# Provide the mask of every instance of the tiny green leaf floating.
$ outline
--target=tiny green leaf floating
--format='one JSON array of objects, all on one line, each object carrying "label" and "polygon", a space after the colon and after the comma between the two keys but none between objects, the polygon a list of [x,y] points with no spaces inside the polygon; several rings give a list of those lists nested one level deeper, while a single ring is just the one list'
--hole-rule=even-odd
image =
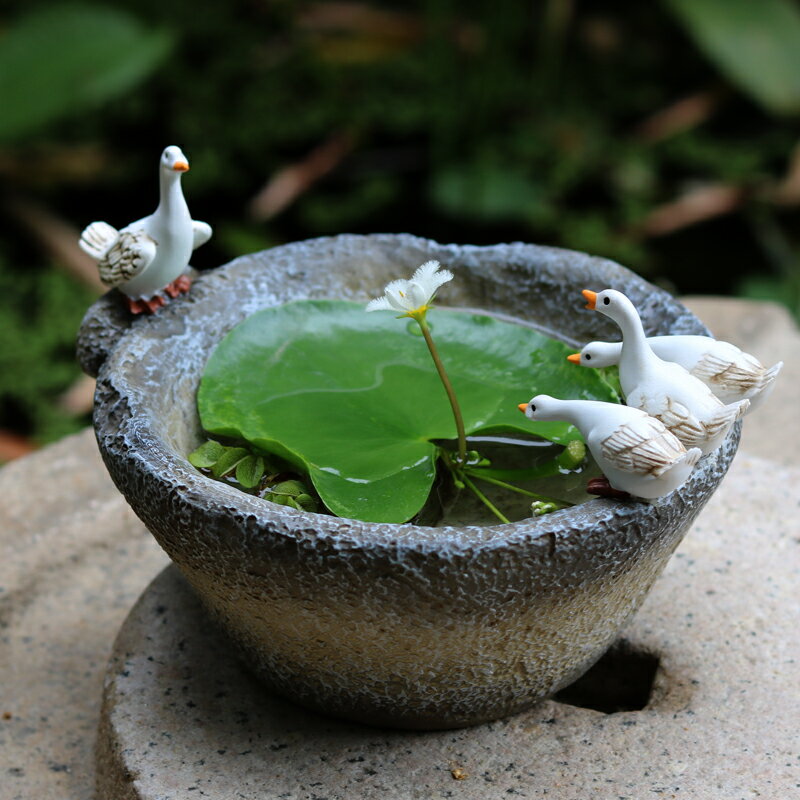
[{"label": "tiny green leaf floating", "polygon": [[248,451],[240,447],[228,447],[214,464],[211,468],[212,475],[216,478],[220,478],[231,472],[242,462],[249,456]]},{"label": "tiny green leaf floating", "polygon": [[192,452],[188,457],[189,462],[198,469],[211,469],[223,455],[227,448],[219,442],[213,440],[209,440]]},{"label": "tiny green leaf floating", "polygon": [[[451,408],[424,343],[390,312],[365,313],[363,305],[340,301],[317,300],[289,303],[254,314],[229,333],[210,358],[197,397],[203,429],[213,435],[243,439],[261,451],[277,455],[308,474],[326,506],[339,516],[377,522],[404,522],[423,506],[435,478],[436,441],[455,436]],[[540,392],[562,397],[619,401],[610,386],[592,370],[577,368],[565,359],[572,349],[528,327],[472,313],[438,309],[433,314],[437,343],[461,405],[468,434],[502,431],[535,434],[563,445],[581,437],[573,427],[560,422],[532,423],[516,407]]]},{"label": "tiny green leaf floating", "polygon": [[251,489],[257,486],[264,475],[265,469],[265,462],[263,457],[250,454],[238,463],[236,467],[235,476],[238,483],[245,488]]},{"label": "tiny green leaf floating", "polygon": [[299,510],[312,511],[318,511],[317,502],[308,492],[307,488],[299,481],[293,480],[287,480],[274,485],[267,496],[271,501],[283,505],[287,505]]}]

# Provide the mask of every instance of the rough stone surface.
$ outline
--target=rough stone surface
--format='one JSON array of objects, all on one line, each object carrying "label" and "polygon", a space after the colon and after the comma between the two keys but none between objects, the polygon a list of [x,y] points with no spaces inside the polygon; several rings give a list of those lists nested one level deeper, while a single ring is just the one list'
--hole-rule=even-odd
[{"label": "rough stone surface", "polygon": [[[293,733],[276,751],[255,739],[244,747],[271,756],[272,773],[257,772],[251,759],[234,775],[235,789],[205,797],[231,800],[245,794],[237,788],[258,776],[264,781],[249,797],[270,800],[273,786],[304,773],[285,793],[292,800],[312,800],[313,796],[357,800],[367,795],[406,798],[425,783],[440,781],[441,791],[419,797],[460,796],[467,790],[491,800],[515,796],[499,788],[509,762],[536,763],[519,787],[522,797],[567,800],[667,797],[716,800],[787,799],[798,795],[798,652],[800,540],[797,501],[800,382],[796,378],[800,337],[775,305],[692,299],[688,303],[716,332],[768,361],[793,359],[765,409],[746,418],[742,446],[731,471],[678,550],[625,635],[639,647],[650,647],[661,657],[653,700],[645,711],[608,715],[550,702],[510,721],[444,734],[393,734],[330,722],[261,694],[249,715],[279,709],[264,725],[273,731],[282,721]],[[112,487],[98,455],[90,430],[0,469],[0,793],[0,800],[85,800],[93,795],[94,769],[92,756],[105,664],[115,634],[132,602],[168,560]],[[185,775],[202,778],[208,735],[235,708],[230,700],[203,727],[195,716],[188,721],[198,746],[183,765],[158,743],[166,765],[159,796],[190,798],[201,792],[183,792]],[[135,749],[127,766],[150,783],[131,784],[116,764],[120,788],[111,798],[152,797],[160,773],[147,774]],[[307,747],[314,738],[337,757],[331,768]],[[205,665],[211,674],[232,664],[224,651]],[[491,784],[482,773],[503,761],[503,773]],[[450,770],[461,767],[471,775],[464,781],[453,780]],[[140,712],[120,705],[117,721]],[[121,724],[118,735],[125,739],[137,732]],[[199,696],[186,699],[207,708],[208,700]],[[213,740],[213,756],[227,744]],[[246,690],[254,684],[241,672]],[[164,720],[158,701],[155,720]]]},{"label": "rough stone surface", "polygon": [[113,486],[103,467],[91,429],[0,469],[0,747],[0,800],[87,800],[94,780],[92,751],[100,706],[102,676],[113,638],[142,587],[168,560]]},{"label": "rough stone surface", "polygon": [[743,430],[741,446],[749,452],[786,465],[798,462],[798,388],[800,384],[800,341],[794,321],[786,309],[773,303],[709,297],[683,297],[683,302],[702,319],[717,338],[732,342],[759,358],[766,367],[780,361],[784,363],[773,392],[764,408],[747,416]]},{"label": "rough stone surface", "polygon": [[[224,334],[253,311],[291,300],[322,296],[365,300],[399,275],[407,275],[423,261],[436,258],[458,273],[445,298],[452,305],[484,309],[534,322],[566,337],[601,338],[616,326],[605,317],[585,308],[580,286],[619,287],[635,301],[648,332],[704,332],[703,324],[676,300],[616,263],[574,252],[519,243],[486,247],[444,245],[407,235],[344,236],[294,243],[242,258],[198,278],[189,296],[119,333],[120,319],[109,307],[120,298],[104,297],[85,317],[79,352],[95,353],[115,343],[99,370],[94,420],[101,452],[114,482],[266,684],[308,706],[358,720],[426,730],[472,724],[519,711],[571,682],[600,656],[641,601],[680,540],[726,472],[738,440],[738,424],[718,451],[705,457],[680,489],[651,503],[595,500],[545,516],[504,525],[432,527],[367,523],[302,512],[267,503],[197,473],[186,457],[201,441],[194,397],[206,360]],[[109,333],[94,323],[108,316]]]},{"label": "rough stone surface", "polygon": [[[646,709],[608,714],[549,701],[512,718],[458,731],[412,733],[366,728],[305,712],[264,691],[234,659],[174,566],[167,568],[144,593],[119,635],[107,679],[101,754],[101,798],[181,799],[193,796],[250,800],[383,800],[387,798],[490,800],[509,797],[566,799],[668,797],[715,800],[761,797],[782,800],[800,795],[800,693],[797,679],[800,645],[797,638],[800,531],[795,516],[799,470],[742,455],[624,634],[633,654],[652,654],[660,660],[653,692]],[[634,656],[616,663],[629,681],[639,674]],[[469,774],[463,781],[453,778],[455,768]]]}]

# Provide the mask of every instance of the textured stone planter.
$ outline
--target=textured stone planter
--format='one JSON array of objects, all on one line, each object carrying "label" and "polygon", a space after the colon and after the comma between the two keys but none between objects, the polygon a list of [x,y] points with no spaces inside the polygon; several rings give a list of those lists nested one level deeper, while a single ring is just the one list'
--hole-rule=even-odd
[{"label": "textured stone planter", "polygon": [[409,728],[441,728],[467,725],[517,712],[573,681],[601,655],[639,604],[684,534],[727,470],[738,443],[738,425],[719,451],[704,458],[683,488],[652,504],[599,499],[536,519],[486,527],[441,528],[367,523],[299,512],[259,500],[198,474],[185,458],[202,440],[194,397],[204,365],[216,343],[238,322],[259,309],[293,299],[339,297],[361,300],[379,294],[386,283],[434,257],[457,274],[446,295],[448,304],[478,308],[534,321],[575,343],[614,336],[613,322],[583,307],[580,289],[614,287],[628,294],[640,310],[647,333],[706,333],[700,321],[671,297],[612,262],[568,251],[518,244],[491,247],[445,246],[406,235],[345,236],[296,243],[242,258],[198,278],[191,294],[148,318],[132,320],[114,292],[92,306],[82,325],[78,350],[84,370],[99,377],[94,420],[101,453],[114,482],[240,650],[245,661],[269,686],[309,707],[356,720]]}]

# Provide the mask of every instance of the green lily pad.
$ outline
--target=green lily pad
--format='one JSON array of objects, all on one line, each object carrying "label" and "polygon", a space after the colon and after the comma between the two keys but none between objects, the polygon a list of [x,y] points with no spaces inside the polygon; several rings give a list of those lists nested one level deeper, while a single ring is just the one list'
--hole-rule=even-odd
[{"label": "green lily pad", "polygon": [[[365,313],[363,305],[341,301],[311,300],[290,303],[255,313],[227,335],[210,358],[197,397],[203,429],[213,435],[243,439],[262,452],[278,455],[308,474],[326,506],[336,515],[374,522],[404,522],[423,506],[436,474],[436,441],[456,437],[451,407],[424,342],[391,312]],[[573,427],[561,422],[530,422],[516,407],[540,392],[562,397],[619,401],[611,388],[595,371],[579,368],[565,360],[572,349],[527,327],[468,312],[438,309],[430,315],[435,340],[458,397],[468,435],[501,431],[535,434],[563,445],[581,436]]]}]

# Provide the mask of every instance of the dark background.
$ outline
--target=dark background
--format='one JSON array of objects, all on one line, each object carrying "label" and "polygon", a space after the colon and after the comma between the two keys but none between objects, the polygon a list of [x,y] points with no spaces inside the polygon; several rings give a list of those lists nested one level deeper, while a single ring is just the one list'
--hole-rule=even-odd
[{"label": "dark background", "polygon": [[492,243],[517,239],[562,246],[612,258],[676,292],[744,295],[779,300],[797,314],[800,304],[797,221],[800,198],[800,10],[793,0],[669,0],[648,3],[608,0],[349,2],[124,0],[84,3],[0,2],[0,411],[0,462],[86,425],[91,385],[81,381],[73,353],[75,331],[86,307],[99,291],[94,270],[75,245],[81,228],[98,218],[119,227],[154,210],[157,200],[157,160],[165,144],[180,144],[193,166],[182,182],[193,217],[213,224],[215,237],[192,258],[198,268],[211,268],[238,255],[296,239],[343,232],[404,231],[449,242]]}]

